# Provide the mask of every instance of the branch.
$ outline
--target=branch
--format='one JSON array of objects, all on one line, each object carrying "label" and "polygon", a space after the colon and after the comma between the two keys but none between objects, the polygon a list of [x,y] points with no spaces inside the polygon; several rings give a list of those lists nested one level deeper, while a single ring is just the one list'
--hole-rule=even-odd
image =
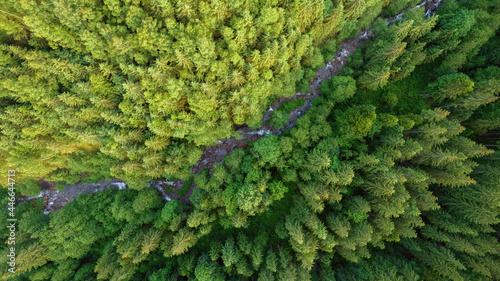
[{"label": "branch", "polygon": [[0,12],[4,13],[17,18],[23,20],[23,18],[17,16],[10,13],[6,12],[2,10],[0,10]]}]

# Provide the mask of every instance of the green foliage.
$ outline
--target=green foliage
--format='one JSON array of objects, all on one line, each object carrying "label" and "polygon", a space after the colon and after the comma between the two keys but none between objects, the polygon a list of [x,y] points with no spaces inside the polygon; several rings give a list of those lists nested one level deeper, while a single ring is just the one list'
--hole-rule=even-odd
[{"label": "green foliage", "polygon": [[[3,43],[0,55],[2,135],[0,139],[4,171],[14,165],[26,179],[46,175],[69,182],[119,176],[132,188],[81,195],[58,211],[45,216],[35,201],[16,205],[16,261],[19,271],[8,280],[456,280],[499,280],[500,248],[498,243],[500,171],[497,134],[500,124],[498,93],[500,72],[492,65],[497,47],[487,41],[498,31],[498,4],[494,1],[444,2],[437,15],[425,17],[422,9],[409,9],[402,18],[387,25],[382,17],[373,25],[374,39],[357,50],[347,71],[323,83],[321,95],[291,129],[264,136],[247,147],[236,149],[221,162],[193,177],[191,169],[204,149],[200,146],[231,135],[234,123],[258,127],[262,113],[273,99],[291,94],[298,79],[308,88],[309,80],[338,41],[368,24],[384,6],[390,14],[412,2],[355,1],[335,2],[322,1],[171,2],[83,3],[9,3],[0,8],[23,18],[28,33],[15,18],[1,25]],[[154,188],[143,188],[151,178],[186,178],[185,187],[196,184],[188,203],[172,200],[164,204]],[[270,122],[281,125],[290,111],[305,102],[299,100],[284,103]],[[3,258],[9,253],[9,228],[2,228],[0,236],[6,242],[0,249]],[[8,208],[1,208],[1,217],[8,217]],[[0,270],[8,270],[7,262],[1,263]]]},{"label": "green foliage", "polygon": [[65,189],[66,187],[66,185],[60,182],[56,184],[55,188],[59,191],[61,191]]},{"label": "green foliage", "polygon": [[279,141],[278,136],[274,135],[268,135],[254,143],[254,149],[258,154],[262,160],[262,161],[267,162],[273,165],[277,163],[281,155],[281,150]]},{"label": "green foliage", "polygon": [[31,179],[32,180],[27,180],[24,182],[18,185],[17,186],[17,187],[22,195],[32,197],[32,196],[36,196],[41,193],[42,188],[37,182]]},{"label": "green foliage", "polygon": [[302,98],[297,98],[297,99],[281,103],[279,110],[282,110],[288,114],[290,114],[292,110],[302,105],[303,105],[306,100]]},{"label": "green foliage", "polygon": [[180,196],[184,196],[189,190],[194,180],[194,177],[191,177],[187,179],[177,193]]},{"label": "green foliage", "polygon": [[399,0],[395,1],[391,1],[388,7],[387,8],[387,13],[392,16],[395,16],[398,12],[402,10],[407,6],[409,2],[413,2],[414,1],[404,0]]},{"label": "green foliage", "polygon": [[284,193],[288,191],[288,189],[282,182],[278,181],[279,182],[273,182],[268,185],[268,187],[271,193],[271,195],[274,201],[278,201],[282,199],[284,197]]},{"label": "green foliage", "polygon": [[97,222],[92,220],[88,214],[78,216],[79,219],[74,219],[79,211],[77,205],[69,203],[61,212],[55,213],[50,219],[50,223],[43,229],[38,232],[33,233],[33,237],[38,238],[45,245],[50,245],[47,249],[47,254],[50,259],[56,261],[63,261],[69,258],[79,259],[84,257],[91,249],[93,243],[104,236],[103,228]]},{"label": "green foliage", "polygon": [[276,128],[282,128],[285,124],[289,122],[289,115],[292,111],[293,110],[304,104],[305,100],[306,99],[300,98],[294,100],[283,102],[278,109],[274,111],[269,122],[269,124],[273,125]]},{"label": "green foliage", "polygon": [[462,73],[453,74],[442,76],[440,76],[436,82],[429,85],[434,97],[439,101],[446,99],[456,99],[457,97],[465,95],[471,92],[474,88],[474,82],[466,75]]},{"label": "green foliage", "polygon": [[348,209],[347,212],[348,218],[355,222],[355,223],[359,223],[367,219],[368,217],[368,213],[371,209],[369,204],[366,200],[361,197],[357,196],[358,197],[352,197],[348,203],[347,204]]},{"label": "green foliage", "polygon": [[321,84],[321,89],[328,99],[336,103],[340,103],[348,99],[353,97],[356,91],[356,86],[355,81],[352,77],[348,76],[333,76],[331,79]]},{"label": "green foliage", "polygon": [[[389,127],[387,128],[393,127],[397,125],[398,125],[399,118],[395,116],[390,114],[385,113],[381,113],[379,116],[380,121],[383,123],[384,127]],[[409,129],[412,126],[408,126],[402,125],[404,127]]]},{"label": "green foliage", "polygon": [[[338,49],[338,42],[334,39],[330,39],[332,38],[325,40],[325,41],[322,47],[321,45],[322,53],[323,57],[328,61],[332,60],[334,57],[334,55]],[[326,2],[330,3],[332,2],[328,1]]]},{"label": "green foliage", "polygon": [[180,204],[178,200],[172,200],[165,204],[161,212],[161,219],[168,223],[169,222],[177,215],[180,210],[179,208],[179,204]]},{"label": "green foliage", "polygon": [[273,113],[271,120],[269,122],[272,126],[276,128],[280,128],[282,127],[289,122],[289,116],[286,112],[279,110],[278,110],[274,112]]},{"label": "green foliage", "polygon": [[340,124],[340,131],[343,136],[351,136],[357,138],[361,137],[365,137],[371,129],[374,124],[376,117],[375,107],[371,106],[364,105],[352,107],[342,112],[339,112],[336,118]]}]

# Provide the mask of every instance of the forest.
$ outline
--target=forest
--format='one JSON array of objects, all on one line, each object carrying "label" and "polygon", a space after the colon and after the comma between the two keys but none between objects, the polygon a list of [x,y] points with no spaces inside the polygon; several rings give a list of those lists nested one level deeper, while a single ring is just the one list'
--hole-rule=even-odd
[{"label": "forest", "polygon": [[[147,280],[350,281],[500,281],[500,0],[208,0],[3,0],[0,5],[0,240],[0,280],[25,281]],[[59,192],[71,185],[117,179],[129,187],[81,194],[54,212],[44,212],[48,202],[38,195],[44,188],[40,182],[51,182]],[[181,194],[189,200],[166,198],[150,185],[154,181],[182,181]],[[217,161],[201,167],[208,150],[219,148],[228,140],[241,140]],[[7,219],[15,216],[15,245],[11,245],[12,230]],[[11,252],[15,252],[15,271],[9,264]],[[15,211],[9,200],[16,197]]]}]

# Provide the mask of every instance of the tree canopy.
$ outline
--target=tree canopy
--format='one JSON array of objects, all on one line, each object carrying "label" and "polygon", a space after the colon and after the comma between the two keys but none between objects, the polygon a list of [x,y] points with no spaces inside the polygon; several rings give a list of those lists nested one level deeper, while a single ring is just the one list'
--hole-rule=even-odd
[{"label": "tree canopy", "polygon": [[[36,195],[41,189],[34,180],[44,177],[66,183],[99,179],[121,177],[131,188],[80,195],[61,209],[47,215],[42,211],[43,199],[16,205],[16,274],[8,273],[7,255],[11,250],[7,242],[1,247],[0,280],[436,280],[500,280],[500,131],[498,35],[500,5],[495,0],[445,1],[432,16],[422,7],[413,10],[414,1],[109,1],[79,1],[9,2],[1,3],[0,90],[0,151],[3,171],[17,169],[23,195]],[[200,159],[204,146],[234,134],[235,125],[258,127],[270,102],[306,87],[327,56],[333,56],[337,43],[368,26],[375,37],[357,49],[342,72],[321,84],[321,93],[290,127],[232,149],[221,162],[196,174],[190,169]],[[151,179],[185,179],[188,186],[195,185],[187,201],[162,199],[154,188],[145,187]],[[283,103],[271,113],[270,125],[276,128],[288,122],[304,98]],[[383,16],[398,13],[404,7],[407,11],[388,23]],[[1,204],[6,206],[8,189],[0,188]],[[0,228],[1,240],[8,241],[10,229]],[[9,211],[5,206],[0,212],[6,218]]]}]

